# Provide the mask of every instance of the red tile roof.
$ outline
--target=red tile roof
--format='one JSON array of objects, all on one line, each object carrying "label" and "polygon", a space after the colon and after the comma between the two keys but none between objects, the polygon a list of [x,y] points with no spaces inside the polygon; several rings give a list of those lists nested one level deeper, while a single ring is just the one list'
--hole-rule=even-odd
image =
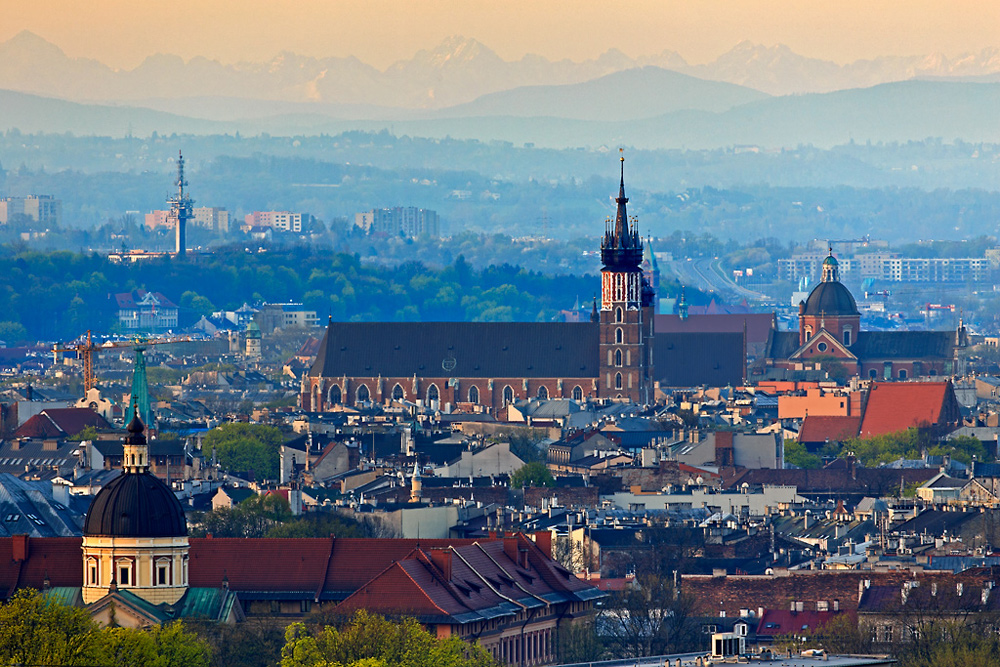
[{"label": "red tile roof", "polygon": [[79,587],[82,583],[82,537],[29,538],[25,535],[9,537],[0,537],[0,598],[9,595],[17,588],[29,587],[41,590],[47,576],[51,587]]},{"label": "red tile roof", "polygon": [[799,443],[807,443],[824,442],[828,440],[832,442],[840,442],[850,438],[857,437],[861,422],[861,416],[807,416],[803,422],[798,437]]},{"label": "red tile roof", "polygon": [[794,612],[787,610],[766,609],[759,621],[757,629],[757,637],[768,637],[789,636],[804,632],[811,633],[824,626],[842,613],[849,613],[840,611],[808,611]]},{"label": "red tile roof", "polygon": [[925,427],[942,425],[960,420],[960,410],[951,383],[947,382],[892,382],[874,383],[870,386],[860,430],[861,437],[869,437],[897,432],[913,427]]},{"label": "red tile roof", "polygon": [[15,431],[14,437],[21,438],[58,438],[76,435],[89,426],[100,429],[112,428],[110,424],[99,414],[88,408],[49,408],[31,417]]},{"label": "red tile roof", "polygon": [[513,616],[525,606],[531,608],[567,601],[585,600],[599,594],[592,585],[578,579],[549,560],[534,543],[522,536],[443,549],[425,549],[423,545],[403,560],[393,564],[373,579],[361,586],[338,606],[338,611],[347,612],[363,608],[386,614],[412,614],[425,617],[434,616],[437,622],[464,623],[500,615]]},{"label": "red tile roof", "polygon": [[471,544],[474,540],[436,540],[352,538],[289,538],[285,539],[203,538],[190,538],[190,580],[193,587],[219,587],[224,577],[228,577],[230,588],[236,591],[311,591],[318,595],[325,593],[339,593],[343,596],[353,591],[376,576],[396,561],[404,558],[419,546],[424,548],[441,547],[456,544]]}]

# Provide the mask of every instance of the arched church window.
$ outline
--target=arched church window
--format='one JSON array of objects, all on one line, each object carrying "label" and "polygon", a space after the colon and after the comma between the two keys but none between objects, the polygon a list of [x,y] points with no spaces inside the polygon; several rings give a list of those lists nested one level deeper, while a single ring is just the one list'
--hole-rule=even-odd
[{"label": "arched church window", "polygon": [[311,404],[310,409],[313,411],[319,411],[319,395],[320,395],[318,386],[313,386],[311,398]]},{"label": "arched church window", "polygon": [[469,388],[468,397],[469,402],[474,404],[478,404],[480,400],[480,396],[478,386],[473,385]]},{"label": "arched church window", "polygon": [[404,391],[401,385],[397,383],[393,388],[392,393],[392,399],[396,401],[402,400],[404,397]]},{"label": "arched church window", "polygon": [[549,398],[548,390],[546,386],[543,385],[538,388],[537,395],[538,399],[545,400]]},{"label": "arched church window", "polygon": [[438,388],[436,384],[432,384],[428,387],[427,394],[427,399],[428,403],[439,400],[439,392]]},{"label": "arched church window", "polygon": [[573,400],[578,401],[583,401],[583,389],[578,385],[573,388],[572,392],[572,396]]},{"label": "arched church window", "polygon": [[370,400],[370,392],[367,385],[363,384],[358,387],[356,397],[357,395],[357,402],[366,402]]},{"label": "arched church window", "polygon": [[623,385],[622,384],[622,375],[621,373],[617,373],[615,377],[615,389],[622,389]]},{"label": "arched church window", "polygon": [[615,336],[615,342],[621,344],[619,343],[623,343],[623,329],[619,327],[619,328],[616,329]]},{"label": "arched church window", "polygon": [[623,311],[621,307],[617,307],[619,308],[616,308],[615,316],[615,320],[618,324],[619,323],[623,321]]},{"label": "arched church window", "polygon": [[621,350],[616,350],[614,357],[614,364],[617,368],[622,366],[622,354]]},{"label": "arched church window", "polygon": [[812,337],[812,331],[811,327],[806,327],[805,330],[805,335],[807,340]]},{"label": "arched church window", "polygon": [[514,401],[514,393],[512,387],[508,385],[506,385],[503,390],[503,401],[505,405],[512,404]]},{"label": "arched church window", "polygon": [[339,385],[333,385],[329,391],[329,403],[332,405],[336,405],[341,403],[342,399],[342,394]]}]

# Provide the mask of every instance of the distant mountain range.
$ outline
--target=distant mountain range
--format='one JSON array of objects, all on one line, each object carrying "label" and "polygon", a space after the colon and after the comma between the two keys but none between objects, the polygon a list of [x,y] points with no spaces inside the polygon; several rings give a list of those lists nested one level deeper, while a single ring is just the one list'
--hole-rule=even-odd
[{"label": "distant mountain range", "polygon": [[[561,86],[592,81],[613,73],[651,66],[710,81],[733,84],[772,95],[829,92],[917,78],[959,78],[983,82],[1000,80],[1000,47],[951,58],[940,55],[876,58],[843,65],[798,55],[784,46],[769,47],[743,42],[708,64],[691,65],[672,50],[644,58],[631,58],[613,48],[597,58],[580,62],[552,61],[537,55],[527,55],[516,61],[505,61],[478,41],[454,36],[431,50],[424,50],[381,71],[354,58],[312,58],[285,52],[268,62],[225,65],[199,56],[188,61],[172,55],[153,55],[132,70],[116,70],[94,60],[68,57],[59,47],[28,31],[0,44],[0,88],[75,101],[126,103],[177,112],[176,99],[201,100],[205,117],[217,118],[237,105],[218,100],[250,100],[277,103],[308,103],[317,105],[316,112],[333,117],[385,115],[385,109],[440,109],[473,102],[483,96],[524,87]],[[198,116],[198,104],[193,102],[186,115]],[[244,109],[238,117],[249,117],[254,111]],[[520,96],[526,105],[531,94],[522,92]]]},{"label": "distant mountain range", "polygon": [[[67,132],[115,136],[160,134],[268,133],[282,136],[387,129],[398,135],[506,141],[555,148],[631,146],[641,148],[716,148],[745,145],[768,149],[810,144],[827,147],[854,141],[891,142],[935,138],[1000,143],[1000,124],[995,113],[1000,106],[1000,83],[972,83],[952,81],[908,81],[831,93],[770,97],[748,89],[711,82],[699,82],[683,75],[647,67],[560,89],[549,87],[520,89],[487,97],[466,106],[432,112],[398,112],[397,116],[379,119],[366,115],[338,118],[320,113],[299,113],[303,107],[273,108],[273,116],[217,121],[137,107],[83,104],[0,90],[0,131],[16,127],[23,132]],[[649,95],[629,103],[629,94],[644,89]]]}]

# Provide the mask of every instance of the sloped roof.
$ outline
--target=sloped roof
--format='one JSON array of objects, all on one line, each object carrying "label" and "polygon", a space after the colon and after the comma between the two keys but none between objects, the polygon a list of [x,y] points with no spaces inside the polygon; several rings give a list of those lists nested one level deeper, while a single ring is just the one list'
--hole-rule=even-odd
[{"label": "sloped roof", "polygon": [[799,347],[799,331],[786,331],[772,330],[769,334],[767,341],[765,356],[768,358],[781,359],[788,359]]},{"label": "sloped roof", "polygon": [[947,382],[881,382],[870,385],[859,435],[867,437],[892,433],[915,427],[942,425],[959,419],[960,413],[951,383]]},{"label": "sloped roof", "polygon": [[791,610],[767,609],[759,620],[756,631],[758,636],[765,637],[791,636],[804,631],[814,632],[844,612],[836,611],[810,611],[792,612]]},{"label": "sloped roof", "polygon": [[29,538],[23,535],[9,537],[0,537],[0,596],[7,596],[17,588],[29,587],[42,590],[47,576],[52,587],[80,587],[82,580],[81,537],[63,537]]},{"label": "sloped roof", "polygon": [[76,435],[88,427],[107,429],[112,427],[103,416],[88,408],[52,408],[46,409],[30,418],[15,431],[14,437],[21,438],[58,438]]},{"label": "sloped roof", "polygon": [[725,332],[683,332],[657,333],[653,339],[654,370],[661,386],[678,387],[741,385],[744,379],[745,360],[743,334],[741,329],[739,333]]},{"label": "sloped roof", "polygon": [[747,334],[748,344],[761,344],[767,341],[770,332],[775,326],[775,317],[773,313],[751,313],[697,314],[691,313],[685,318],[672,314],[658,314],[654,316],[655,336],[668,333],[743,333],[745,326]]},{"label": "sloped roof", "polygon": [[798,436],[799,442],[824,442],[828,440],[832,442],[837,442],[858,436],[861,420],[860,416],[807,416],[803,421]]},{"label": "sloped roof", "polygon": [[861,360],[942,358],[952,358],[955,345],[955,333],[948,331],[859,331],[855,342],[850,349]]},{"label": "sloped roof", "polygon": [[159,292],[150,293],[142,289],[138,289],[131,292],[119,293],[115,295],[116,301],[119,308],[136,308],[149,294],[161,307],[174,308],[178,307],[164,295]]},{"label": "sloped roof", "polygon": [[498,378],[541,377],[548,378],[591,378],[598,374],[599,325],[592,323],[450,322],[395,323],[347,322],[330,322],[309,375],[313,377],[411,377],[465,377]]}]

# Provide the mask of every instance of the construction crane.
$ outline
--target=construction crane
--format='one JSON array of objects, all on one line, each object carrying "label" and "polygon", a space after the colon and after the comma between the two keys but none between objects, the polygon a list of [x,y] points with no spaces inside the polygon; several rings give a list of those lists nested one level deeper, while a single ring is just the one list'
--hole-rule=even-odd
[{"label": "construction crane", "polygon": [[94,359],[97,353],[102,350],[118,348],[133,348],[172,343],[189,342],[193,340],[191,336],[178,336],[167,338],[148,339],[144,337],[138,337],[129,341],[109,341],[99,344],[93,343],[91,330],[87,330],[86,342],[63,345],[55,344],[53,348],[54,362],[58,364],[61,353],[70,352],[76,352],[83,363],[84,377],[84,391],[86,392],[95,387],[95,380],[93,368]]}]

